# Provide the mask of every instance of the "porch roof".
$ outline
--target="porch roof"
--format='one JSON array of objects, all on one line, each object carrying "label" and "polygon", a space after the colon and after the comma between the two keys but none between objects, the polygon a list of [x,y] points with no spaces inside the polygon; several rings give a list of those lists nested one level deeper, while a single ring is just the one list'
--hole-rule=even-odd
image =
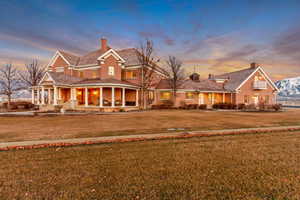
[{"label": "porch roof", "polygon": [[91,85],[95,84],[96,85],[111,85],[109,84],[114,85],[125,85],[135,87],[141,87],[137,84],[135,84],[127,81],[114,79],[110,78],[111,79],[104,79],[97,78],[93,79],[85,79],[75,83],[74,85]]}]

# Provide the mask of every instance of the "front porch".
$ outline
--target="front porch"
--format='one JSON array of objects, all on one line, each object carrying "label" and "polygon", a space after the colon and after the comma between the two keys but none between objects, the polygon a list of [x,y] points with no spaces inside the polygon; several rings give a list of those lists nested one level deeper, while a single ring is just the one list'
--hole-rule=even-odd
[{"label": "front porch", "polygon": [[101,111],[114,111],[120,109],[128,110],[137,109],[139,106],[139,90],[136,88],[121,87],[113,86],[104,86],[98,87],[94,86],[88,87],[67,87],[51,86],[44,85],[32,88],[32,103],[40,106],[41,108],[46,107],[62,106],[64,109],[81,110],[90,110]]}]

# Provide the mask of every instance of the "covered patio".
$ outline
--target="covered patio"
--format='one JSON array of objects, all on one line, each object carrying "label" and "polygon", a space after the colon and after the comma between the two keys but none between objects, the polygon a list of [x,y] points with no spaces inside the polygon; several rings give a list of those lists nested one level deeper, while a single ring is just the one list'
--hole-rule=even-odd
[{"label": "covered patio", "polygon": [[72,108],[79,107],[97,107],[104,108],[111,107],[109,108],[120,107],[139,107],[139,89],[137,88],[117,86],[100,86],[78,87],[70,87],[50,85],[41,85],[43,86],[33,87],[32,90],[32,103],[39,105],[64,105],[69,104]]}]

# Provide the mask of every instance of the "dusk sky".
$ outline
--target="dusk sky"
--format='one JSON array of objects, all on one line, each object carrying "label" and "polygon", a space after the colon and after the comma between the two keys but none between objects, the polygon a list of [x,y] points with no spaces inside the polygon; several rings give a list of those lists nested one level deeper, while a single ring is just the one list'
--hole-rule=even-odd
[{"label": "dusk sky", "polygon": [[117,49],[135,47],[146,38],[153,40],[156,51],[156,56],[160,58],[162,66],[168,55],[174,55],[181,59],[188,71],[193,71],[195,66],[197,72],[206,77],[208,73],[218,74],[248,67],[250,62],[254,61],[260,64],[269,72],[274,80],[290,77],[300,76],[300,0],[219,0],[177,1],[173,0],[157,1],[146,1],[130,0],[126,1],[66,0],[0,0],[0,65],[11,63],[21,67],[32,59],[38,59],[45,65],[58,49],[80,55],[99,48],[99,38],[106,37],[110,46]]}]

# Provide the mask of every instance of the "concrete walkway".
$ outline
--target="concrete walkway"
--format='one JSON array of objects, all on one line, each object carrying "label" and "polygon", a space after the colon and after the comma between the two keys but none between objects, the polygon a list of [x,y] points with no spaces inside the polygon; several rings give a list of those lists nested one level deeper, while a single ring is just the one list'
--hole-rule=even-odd
[{"label": "concrete walkway", "polygon": [[89,144],[112,143],[120,142],[124,142],[141,141],[148,140],[169,139],[184,138],[195,137],[199,137],[225,135],[231,135],[255,133],[281,132],[284,131],[300,131],[300,126],[282,126],[280,127],[251,128],[235,129],[218,130],[202,131],[180,132],[167,133],[151,134],[132,135],[118,136],[95,137],[85,138],[64,139],[54,140],[46,140],[28,141],[14,142],[0,143],[0,150],[23,149],[43,148],[48,147],[56,147],[71,146]]}]

